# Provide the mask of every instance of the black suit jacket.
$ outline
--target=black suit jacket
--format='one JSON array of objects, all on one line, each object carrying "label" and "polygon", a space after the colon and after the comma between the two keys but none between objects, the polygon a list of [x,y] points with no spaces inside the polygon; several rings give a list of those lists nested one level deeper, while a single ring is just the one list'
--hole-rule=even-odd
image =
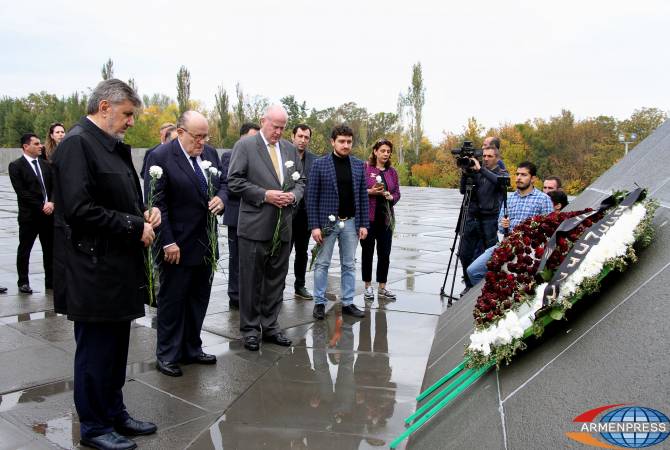
[{"label": "black suit jacket", "polygon": [[[209,255],[209,241],[207,233],[208,197],[201,192],[193,167],[182,151],[179,140],[175,139],[169,143],[161,145],[148,156],[145,178],[145,192],[149,192],[149,167],[156,165],[163,169],[163,176],[156,181],[154,205],[160,209],[162,222],[158,230],[159,236],[157,244],[161,249],[168,244],[175,243],[180,247],[180,265],[191,266],[203,264]],[[211,162],[214,167],[221,171],[221,164],[215,149],[206,145],[200,158]],[[219,176],[212,177],[215,195],[223,199]]]},{"label": "black suit jacket", "polygon": [[[10,163],[8,169],[9,174],[12,185],[16,193],[18,201],[18,223],[35,221],[47,217],[42,211],[45,200],[40,184],[39,180],[31,165],[23,155]],[[49,201],[52,201],[52,182],[51,167],[45,160],[38,158],[37,160],[43,177]]]},{"label": "black suit jacket", "polygon": [[240,202],[240,197],[232,192],[228,189],[228,172],[232,151],[222,154],[222,191],[223,195],[222,199],[225,206],[223,220],[223,224],[230,227],[237,227],[238,223]]}]

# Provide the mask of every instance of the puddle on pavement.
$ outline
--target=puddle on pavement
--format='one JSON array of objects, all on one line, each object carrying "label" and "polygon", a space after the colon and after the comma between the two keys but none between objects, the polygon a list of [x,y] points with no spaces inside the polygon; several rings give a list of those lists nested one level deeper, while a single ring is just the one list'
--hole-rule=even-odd
[{"label": "puddle on pavement", "polygon": [[56,317],[61,315],[56,313],[52,310],[47,310],[49,311],[44,311],[31,313],[27,313],[4,317],[0,317],[0,325],[4,325],[28,321]]},{"label": "puddle on pavement", "polygon": [[33,432],[43,435],[50,442],[62,448],[71,449],[76,448],[80,440],[79,425],[77,419],[74,418],[72,413],[67,416],[50,420],[45,423],[34,423],[32,427]]},{"label": "puddle on pavement", "polygon": [[48,397],[73,390],[74,384],[72,380],[67,380],[24,390],[7,393],[0,396],[0,413],[8,411],[16,407],[20,404],[31,403],[43,403]]}]

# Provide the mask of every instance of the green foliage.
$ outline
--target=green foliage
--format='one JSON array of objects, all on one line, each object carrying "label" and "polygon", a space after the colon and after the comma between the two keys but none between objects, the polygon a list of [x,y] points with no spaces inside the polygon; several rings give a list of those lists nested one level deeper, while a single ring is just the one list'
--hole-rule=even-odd
[{"label": "green foliage", "polygon": [[189,109],[190,97],[190,73],[185,66],[181,66],[178,72],[177,77],[177,100],[179,108],[178,110],[180,115]]}]

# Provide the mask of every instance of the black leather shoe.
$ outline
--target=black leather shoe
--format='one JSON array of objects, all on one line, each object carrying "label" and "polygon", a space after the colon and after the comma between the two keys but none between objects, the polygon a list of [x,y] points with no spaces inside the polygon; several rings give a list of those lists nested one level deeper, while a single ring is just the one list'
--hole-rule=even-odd
[{"label": "black leather shoe", "polygon": [[355,304],[349,304],[351,305],[343,306],[342,309],[342,314],[354,317],[361,318],[365,317],[365,312],[357,308]]},{"label": "black leather shoe", "polygon": [[464,290],[460,292],[459,297],[462,297],[468,293],[471,288],[472,287],[466,286]]},{"label": "black leather shoe", "polygon": [[90,438],[81,438],[80,444],[90,447],[103,450],[129,450],[137,448],[137,445],[131,440],[115,432],[111,432],[103,435]]},{"label": "black leather shoe", "polygon": [[0,293],[6,293],[8,289],[5,287],[0,286]]},{"label": "black leather shoe", "polygon": [[301,287],[295,287],[295,296],[302,299],[309,300],[313,300],[313,296],[307,290],[304,286],[299,286]]},{"label": "black leather shoe", "polygon": [[325,305],[323,304],[317,304],[314,306],[313,313],[313,317],[318,320],[323,320],[325,317]]},{"label": "black leather shoe", "polygon": [[216,355],[207,354],[201,351],[201,353],[195,357],[186,359],[184,362],[189,364],[192,363],[198,364],[209,365],[216,364],[217,360]]},{"label": "black leather shoe", "polygon": [[289,338],[288,338],[281,332],[271,336],[264,336],[263,339],[264,341],[275,344],[281,346],[287,346],[285,347],[291,346],[292,342]]},{"label": "black leather shoe", "polygon": [[244,342],[244,347],[248,350],[253,351],[257,351],[259,350],[259,346],[258,337],[254,336],[247,336],[243,338]]},{"label": "black leather shoe", "polygon": [[234,310],[239,310],[239,301],[229,300],[229,309]]},{"label": "black leather shoe", "polygon": [[136,436],[147,435],[155,433],[158,427],[153,423],[145,421],[141,421],[134,419],[131,417],[127,417],[124,421],[118,422],[114,424],[115,431],[120,434],[126,436]]},{"label": "black leather shoe", "polygon": [[169,376],[175,377],[179,377],[183,375],[183,373],[181,369],[177,363],[158,360],[156,362],[156,368],[162,373]]},{"label": "black leather shoe", "polygon": [[32,294],[33,292],[34,291],[30,288],[29,284],[24,284],[20,286],[19,285],[18,291],[19,289],[19,292],[27,294]]}]

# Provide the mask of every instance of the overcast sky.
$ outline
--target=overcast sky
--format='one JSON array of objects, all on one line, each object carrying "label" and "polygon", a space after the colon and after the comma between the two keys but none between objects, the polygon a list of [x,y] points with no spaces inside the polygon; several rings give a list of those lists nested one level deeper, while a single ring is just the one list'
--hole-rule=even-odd
[{"label": "overcast sky", "polygon": [[437,144],[443,131],[460,132],[469,117],[474,116],[486,127],[538,117],[547,118],[569,108],[579,119],[604,114],[624,118],[642,106],[670,109],[670,62],[669,51],[670,2],[660,0],[614,1],[610,0],[516,1],[471,0],[460,2],[355,0],[324,1],[306,0],[217,2],[196,0],[175,2],[137,0],[93,1],[0,0],[0,95],[19,96],[42,90],[62,96],[94,86],[100,79],[100,67],[111,56],[117,78],[135,78],[141,95],[159,92],[176,98],[176,71],[183,64],[191,71],[191,97],[212,109],[216,87],[221,84],[234,96],[235,82],[240,82],[246,94],[267,96],[272,102],[291,94],[308,105],[320,109],[352,101],[372,112],[395,112],[398,93],[408,90],[412,64],[422,62],[426,94],[424,125],[426,135]]}]

